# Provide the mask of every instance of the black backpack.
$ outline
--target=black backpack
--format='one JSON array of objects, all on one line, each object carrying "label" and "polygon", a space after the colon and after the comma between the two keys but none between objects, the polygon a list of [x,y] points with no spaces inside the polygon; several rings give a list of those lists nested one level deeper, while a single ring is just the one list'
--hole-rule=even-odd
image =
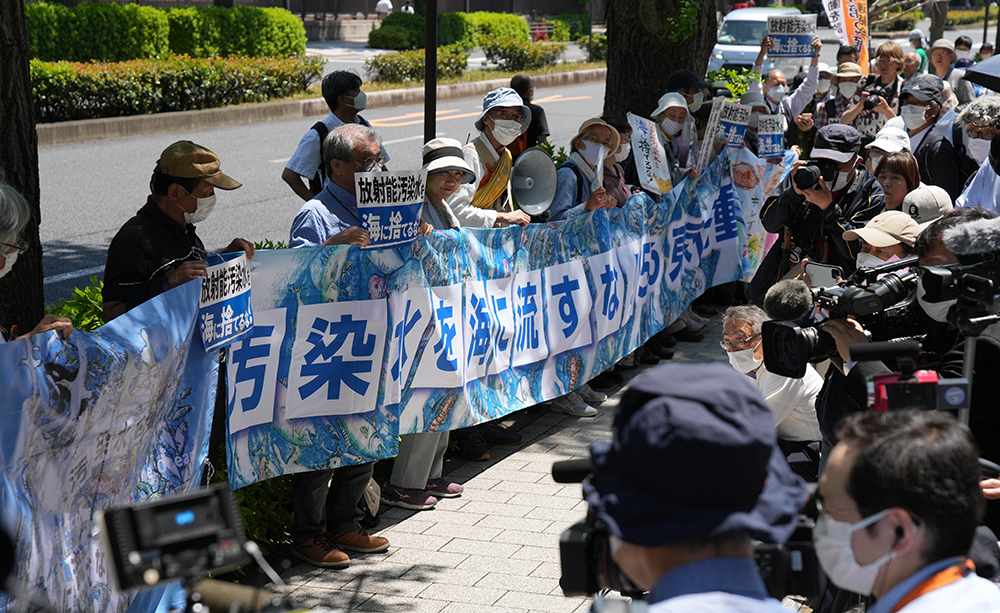
[{"label": "black backpack", "polygon": [[[315,175],[309,179],[309,189],[314,195],[318,195],[323,190],[323,180],[324,172],[321,153],[319,164]],[[320,149],[322,152],[322,144],[329,131],[326,125],[321,121],[313,125],[310,129],[316,131],[319,135]]]},{"label": "black backpack", "polygon": [[[956,125],[952,125],[952,145],[962,184],[966,186],[970,178],[978,172],[980,165],[967,153],[962,136],[962,129]],[[924,183],[931,184],[932,177],[930,159],[931,152],[936,145],[945,138],[938,134],[931,137],[923,149],[919,165],[921,172],[921,179]]]}]

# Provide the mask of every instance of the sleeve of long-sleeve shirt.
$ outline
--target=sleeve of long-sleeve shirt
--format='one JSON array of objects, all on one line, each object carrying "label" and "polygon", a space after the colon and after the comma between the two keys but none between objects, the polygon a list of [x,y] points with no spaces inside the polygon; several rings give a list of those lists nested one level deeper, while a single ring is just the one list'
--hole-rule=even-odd
[{"label": "sleeve of long-sleeve shirt", "polygon": [[463,150],[466,161],[473,170],[476,176],[474,183],[470,184],[463,183],[446,202],[453,212],[463,227],[476,227],[491,228],[495,225],[497,218],[497,211],[491,208],[483,209],[471,205],[478,186],[484,175],[485,170],[474,147],[467,146]]},{"label": "sleeve of long-sleeve shirt", "polygon": [[585,212],[585,205],[577,201],[579,190],[576,173],[570,168],[564,167],[557,170],[557,185],[556,194],[550,209],[550,221],[557,221],[569,219]]},{"label": "sleeve of long-sleeve shirt", "polygon": [[748,84],[747,91],[759,92],[763,93],[763,80],[762,65],[754,65],[752,69],[753,73],[748,80]]},{"label": "sleeve of long-sleeve shirt", "polygon": [[818,86],[818,66],[810,66],[807,72],[806,78],[793,93],[789,96],[788,105],[790,111],[791,119],[793,120],[800,115],[805,107],[812,99]]},{"label": "sleeve of long-sleeve shirt", "polygon": [[847,241],[842,238],[843,232],[860,228],[864,226],[874,217],[885,210],[885,197],[880,185],[876,182],[871,182],[867,192],[859,201],[855,201],[847,212],[835,202],[823,212],[823,223],[830,240],[831,245],[844,259],[857,260],[857,253],[858,241]]}]

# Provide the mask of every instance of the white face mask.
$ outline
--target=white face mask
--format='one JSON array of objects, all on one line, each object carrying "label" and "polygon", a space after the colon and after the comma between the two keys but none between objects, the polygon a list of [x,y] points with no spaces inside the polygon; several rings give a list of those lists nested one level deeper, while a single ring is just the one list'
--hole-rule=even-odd
[{"label": "white face mask", "polygon": [[692,102],[688,105],[689,111],[694,112],[699,109],[697,108],[704,102],[704,95],[703,91],[699,91],[691,97],[693,98]]},{"label": "white face mask", "polygon": [[871,154],[873,155],[869,155],[869,169],[872,174],[874,174],[875,170],[882,159],[883,156],[877,155]]},{"label": "white face mask", "polygon": [[621,163],[625,161],[628,157],[631,151],[631,147],[629,143],[625,143],[621,145],[620,151],[616,153],[614,157],[616,162]]},{"label": "white face mask", "polygon": [[353,98],[349,98],[352,108],[356,111],[360,112],[366,108],[367,97],[364,91],[360,91],[358,95]]},{"label": "white face mask", "polygon": [[817,91],[822,94],[824,94],[828,92],[831,86],[831,79],[819,79],[817,85]]},{"label": "white face mask", "polygon": [[492,131],[492,135],[501,145],[505,146],[511,143],[520,135],[522,126],[519,122],[512,120],[505,120],[501,119],[495,121]]},{"label": "white face mask", "polygon": [[873,254],[867,253],[859,253],[856,263],[858,268],[864,267],[873,268],[880,266],[886,263],[882,260]]},{"label": "white face mask", "polygon": [[951,308],[957,303],[957,299],[953,299],[939,302],[930,302],[925,299],[926,293],[921,280],[917,285],[916,297],[919,304],[923,310],[932,320],[944,323],[948,323],[948,315]]},{"label": "white face mask", "polygon": [[748,121],[748,127],[756,129],[759,123],[759,118],[760,112],[751,112]]},{"label": "white face mask", "polygon": [[194,212],[183,211],[184,219],[187,224],[196,224],[205,220],[211,213],[216,203],[216,197],[213,193],[212,195],[204,198],[196,198],[196,208]]},{"label": "white face mask", "polygon": [[728,352],[727,355],[729,361],[733,368],[744,374],[757,370],[763,364],[763,359],[758,359],[754,357],[755,347],[737,351]]},{"label": "white face mask", "polygon": [[776,103],[780,102],[787,94],[787,87],[784,85],[780,85],[772,87],[768,90],[768,95],[771,100]]},{"label": "white face mask", "polygon": [[991,146],[991,142],[992,141],[978,138],[970,138],[967,147],[969,153],[980,165],[987,159]]},{"label": "white face mask", "polygon": [[8,274],[11,270],[19,255],[19,251],[15,251],[9,254],[5,254],[5,258],[6,260],[4,266],[0,270],[0,278],[1,278]]},{"label": "white face mask", "polygon": [[670,136],[674,136],[680,132],[683,126],[679,123],[672,121],[669,117],[664,117],[660,124],[661,128],[663,129],[664,133]]},{"label": "white face mask", "polygon": [[857,91],[858,83],[854,82],[843,82],[839,84],[839,91],[841,95],[845,98],[849,99],[853,98]]},{"label": "white face mask", "polygon": [[908,130],[914,130],[920,127],[926,122],[925,118],[926,108],[924,107],[912,105],[904,105],[901,111],[900,115],[905,125]]},{"label": "white face mask", "polygon": [[599,164],[603,162],[603,158],[606,157],[606,148],[602,145],[597,145],[587,141],[581,140],[580,147],[578,151],[585,161],[592,166],[596,168]]},{"label": "white face mask", "polygon": [[816,521],[813,536],[816,554],[822,568],[834,584],[843,589],[866,596],[871,595],[878,573],[882,566],[895,556],[892,551],[865,566],[858,564],[851,545],[851,539],[853,533],[877,522],[888,514],[888,509],[870,516],[856,523],[843,522],[831,519],[827,513],[821,513]]},{"label": "white face mask", "polygon": [[839,191],[845,188],[854,177],[854,169],[844,172],[838,171],[836,178],[832,186],[830,187],[831,191]]}]

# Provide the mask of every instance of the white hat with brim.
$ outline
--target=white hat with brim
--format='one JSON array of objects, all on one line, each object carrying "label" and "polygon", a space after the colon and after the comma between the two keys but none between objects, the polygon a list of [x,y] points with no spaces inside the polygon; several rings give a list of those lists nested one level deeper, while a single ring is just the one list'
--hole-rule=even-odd
[{"label": "white hat with brim", "polygon": [[574,140],[581,137],[587,130],[593,126],[601,126],[607,128],[611,136],[611,146],[608,151],[608,155],[613,155],[618,149],[620,142],[620,136],[617,130],[609,124],[598,118],[591,118],[586,120],[582,123]]},{"label": "white hat with brim", "polygon": [[888,126],[883,128],[876,134],[876,139],[864,147],[867,149],[876,148],[889,153],[899,152],[904,150],[911,151],[911,145],[909,137],[906,131],[896,127]]},{"label": "white hat with brim", "polygon": [[483,121],[485,116],[492,108],[499,107],[518,107],[523,117],[521,124],[521,134],[526,131],[531,121],[531,110],[524,104],[523,100],[517,92],[511,88],[507,87],[501,87],[487,93],[483,102],[483,110],[479,117],[475,122],[475,126],[478,130],[483,131],[485,126]]},{"label": "white hat with brim", "polygon": [[659,99],[657,109],[652,113],[651,117],[655,118],[667,109],[674,107],[684,108],[686,112],[688,108],[687,100],[680,94],[675,92],[671,92],[665,94]]},{"label": "white hat with brim", "polygon": [[475,174],[464,158],[460,141],[449,138],[436,138],[425,144],[422,149],[422,158],[423,166],[427,171],[428,176],[439,172],[452,171],[463,171],[463,183],[475,183]]}]

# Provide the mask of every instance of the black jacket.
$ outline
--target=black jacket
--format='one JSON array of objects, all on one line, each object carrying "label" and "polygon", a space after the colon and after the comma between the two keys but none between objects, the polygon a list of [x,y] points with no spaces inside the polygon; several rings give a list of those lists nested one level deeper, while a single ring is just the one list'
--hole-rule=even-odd
[{"label": "black jacket", "polygon": [[953,202],[964,190],[964,178],[960,170],[957,157],[958,153],[947,139],[937,135],[933,127],[921,143],[917,143],[918,149],[913,153],[918,165],[921,181],[928,185],[935,185],[947,191]]}]

